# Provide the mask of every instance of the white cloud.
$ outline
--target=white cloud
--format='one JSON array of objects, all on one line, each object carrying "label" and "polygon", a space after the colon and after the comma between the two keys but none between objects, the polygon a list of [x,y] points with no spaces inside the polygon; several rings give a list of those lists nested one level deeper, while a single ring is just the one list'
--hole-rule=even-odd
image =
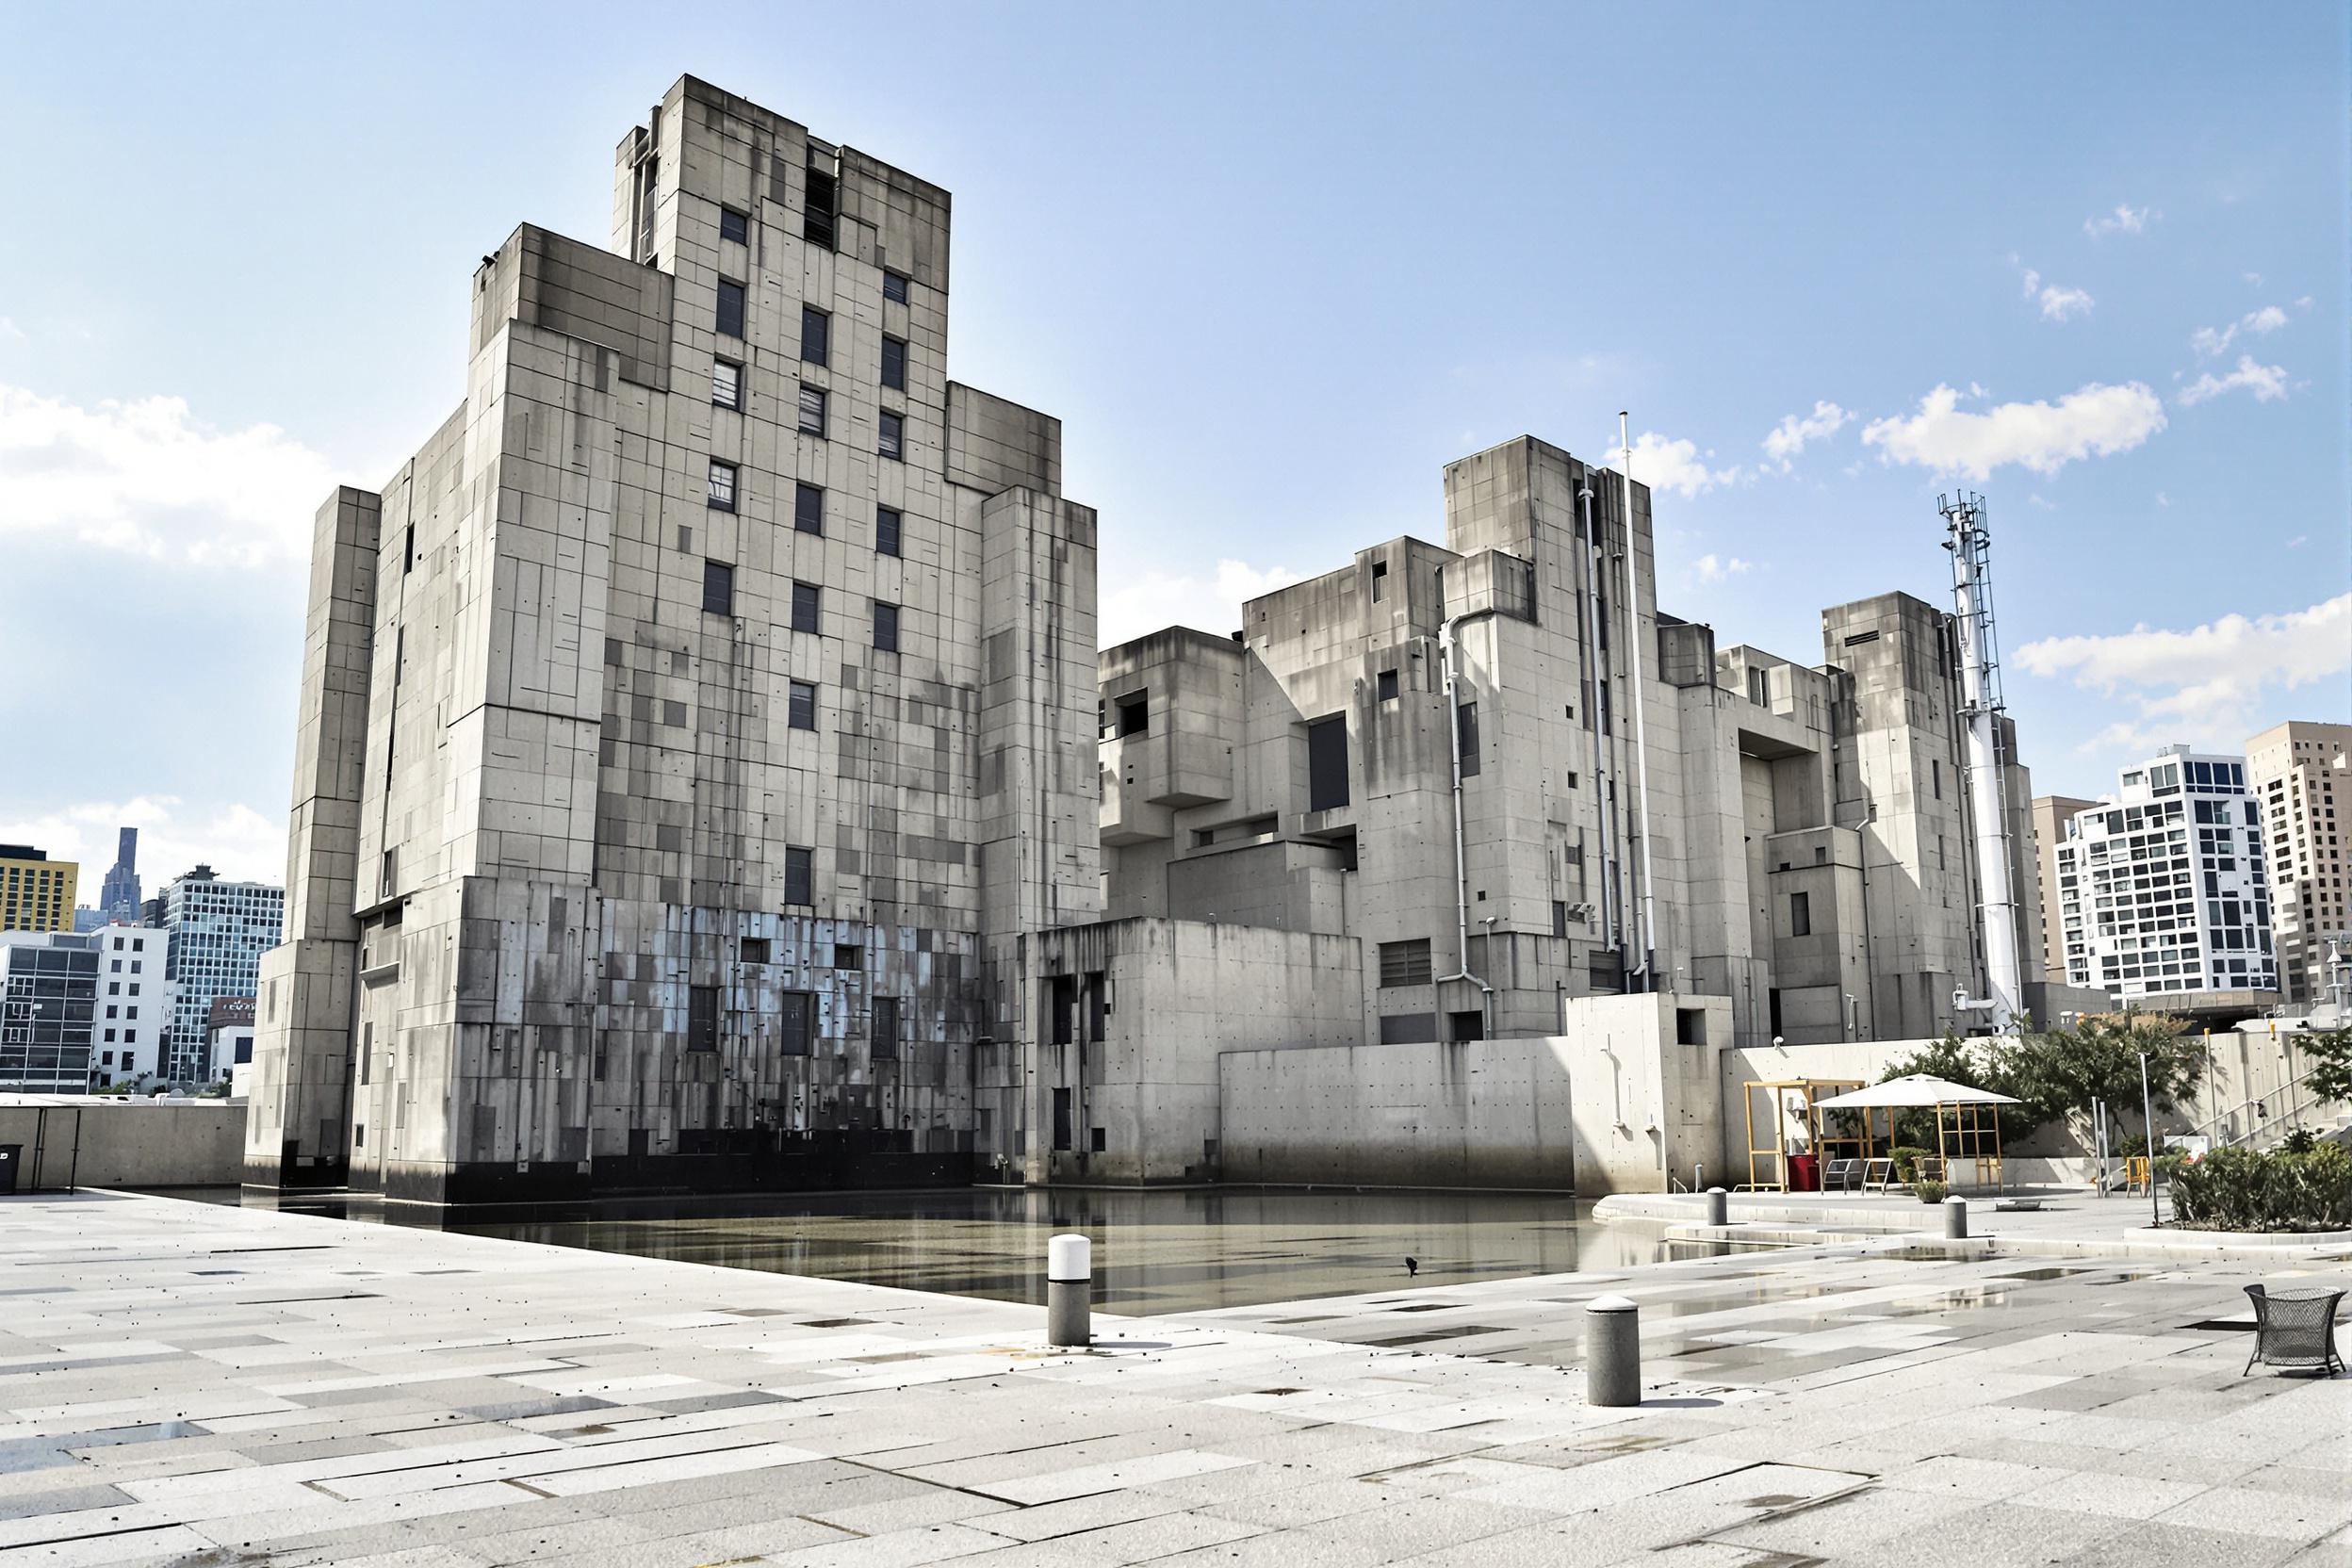
[{"label": "white cloud", "polygon": [[0,315],[0,337],[23,340],[28,335],[10,317]]},{"label": "white cloud", "polygon": [[2162,491],[2157,491],[2154,497],[2155,504],[2161,508],[2169,508],[2171,504],[2167,492]]},{"label": "white cloud", "polygon": [[2091,383],[2053,402],[2006,402],[1977,413],[1959,410],[1960,392],[1942,384],[1921,399],[1919,413],[1908,417],[1892,416],[1872,421],[1861,433],[1864,445],[1879,447],[1883,462],[1912,464],[1941,473],[1964,474],[1983,481],[2001,466],[2017,464],[2042,474],[2054,473],[2067,462],[2132,449],[2166,426],[2161,399],[2148,386],[2136,382],[2117,385]]},{"label": "white cloud", "polygon": [[2266,305],[2220,329],[2208,327],[2197,329],[2191,336],[2192,347],[2199,355],[2217,358],[2242,333],[2258,335],[2274,332],[2288,324],[2289,318],[2283,309],[2276,305]]},{"label": "white cloud", "polygon": [[2253,617],[2233,613],[2183,632],[2138,626],[2127,633],[2053,638],[2031,643],[2017,650],[2014,661],[2037,677],[2070,675],[2075,685],[2130,703],[2132,715],[2108,727],[2082,749],[2150,745],[2180,739],[2230,750],[2253,729],[2260,701],[2272,691],[2285,692],[2352,672],[2352,592],[2304,610]]},{"label": "white cloud", "polygon": [[2119,204],[2111,214],[2097,215],[2085,220],[2083,227],[2085,234],[2095,238],[2115,234],[2138,235],[2144,232],[2153,213],[2147,207],[2137,209]]},{"label": "white cloud", "polygon": [[1212,579],[1148,570],[1100,595],[1098,605],[1098,645],[1107,648],[1174,625],[1222,636],[1241,628],[1243,601],[1300,580],[1298,575],[1280,567],[1258,569],[1237,560],[1220,559]]},{"label": "white cloud", "polygon": [[80,406],[0,384],[0,535],[56,531],[93,546],[176,563],[250,566],[307,560],[313,516],[338,479],[331,462],[270,424],[225,432],[193,419],[185,400],[162,397]]},{"label": "white cloud", "polygon": [[2287,376],[2282,367],[2259,365],[2251,355],[2241,355],[2236,369],[2219,379],[2209,371],[2180,390],[2177,401],[2182,406],[2191,406],[2236,389],[2251,390],[2257,401],[2277,400],[2287,397]]},{"label": "white cloud", "polygon": [[2285,547],[2291,549],[2299,548],[2309,542],[2309,534],[2299,534],[2288,540]]},{"label": "white cloud", "polygon": [[1788,415],[1763,439],[1762,447],[1769,456],[1777,461],[1783,473],[1791,470],[1791,461],[1809,442],[1825,439],[1854,418],[1854,415],[1829,401],[1818,400],[1809,416]]},{"label": "white cloud", "polygon": [[1751,570],[1753,564],[1736,556],[1722,558],[1711,552],[1697,558],[1691,564],[1697,580],[1706,582],[1719,582],[1734,576],[1742,575]]},{"label": "white cloud", "polygon": [[[1690,498],[1716,486],[1732,484],[1741,477],[1739,466],[1710,470],[1704,460],[1715,456],[1711,448],[1703,454],[1691,440],[1669,438],[1647,431],[1635,439],[1631,458],[1631,478],[1655,492],[1671,491]],[[1622,449],[1610,449],[1611,462],[1625,461]]]},{"label": "white cloud", "polygon": [[2037,299],[2043,319],[2064,322],[2075,316],[2088,313],[2096,303],[2093,297],[2082,289],[2046,284],[2041,273],[2031,268],[2021,268],[2022,292],[2027,299]]},{"label": "white cloud", "polygon": [[0,841],[32,844],[46,851],[52,859],[79,861],[77,902],[94,905],[106,872],[114,863],[119,827],[129,826],[139,829],[139,865],[144,891],[151,897],[165,882],[202,862],[227,878],[282,884],[286,872],[286,820],[283,814],[272,817],[240,803],[207,811],[190,811],[178,797],[155,794],[120,802],[95,802],[71,805],[31,817],[0,821]]}]

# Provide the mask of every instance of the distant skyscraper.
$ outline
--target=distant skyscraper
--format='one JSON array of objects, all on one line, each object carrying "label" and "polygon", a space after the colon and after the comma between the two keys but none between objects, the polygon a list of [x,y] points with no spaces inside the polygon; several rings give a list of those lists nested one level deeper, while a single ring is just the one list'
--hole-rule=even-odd
[{"label": "distant skyscraper", "polygon": [[106,875],[97,907],[107,921],[129,923],[138,921],[141,899],[139,879],[136,871],[138,829],[126,825],[119,830],[118,859]]},{"label": "distant skyscraper", "polygon": [[285,890],[271,885],[219,879],[208,865],[201,865],[168,883],[163,891],[164,924],[170,935],[167,967],[172,1005],[164,1076],[172,1083],[194,1083],[207,1078],[207,1022],[213,1001],[219,997],[251,997],[255,994],[259,956],[280,942]]}]

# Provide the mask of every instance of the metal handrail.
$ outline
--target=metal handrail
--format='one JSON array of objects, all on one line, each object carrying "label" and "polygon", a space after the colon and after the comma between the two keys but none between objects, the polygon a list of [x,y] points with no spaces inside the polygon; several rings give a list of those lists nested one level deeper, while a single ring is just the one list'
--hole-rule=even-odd
[{"label": "metal handrail", "polygon": [[[2263,1094],[2250,1097],[2202,1123],[2194,1126],[2187,1135],[2206,1135],[2231,1119],[2240,1112],[2277,1098],[2286,1090],[2296,1086],[2326,1064],[2313,1064]],[[2247,1128],[2244,1136],[2229,1135],[2219,1139],[2222,1146],[2232,1147],[2250,1139],[2276,1121],[2292,1127],[2303,1125],[2306,1108],[2298,1098],[2284,1116],[2273,1119],[2267,1113]],[[2316,1102],[2323,1105],[2332,1102]]]}]

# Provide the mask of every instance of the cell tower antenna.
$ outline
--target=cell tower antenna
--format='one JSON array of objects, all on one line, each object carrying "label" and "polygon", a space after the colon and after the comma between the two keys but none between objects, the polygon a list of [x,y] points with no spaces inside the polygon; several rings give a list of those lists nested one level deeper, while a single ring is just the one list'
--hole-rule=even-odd
[{"label": "cell tower antenna", "polygon": [[1979,926],[1984,947],[1986,993],[1984,1003],[1996,1031],[2011,1029],[2025,1018],[2011,871],[2010,826],[2004,771],[1999,750],[1997,717],[2004,710],[1989,575],[1989,539],[1983,494],[1963,492],[1937,498],[1948,534],[1944,545],[1952,557],[1954,612],[1961,691],[1960,716],[1967,727],[1966,775],[1979,878]]}]

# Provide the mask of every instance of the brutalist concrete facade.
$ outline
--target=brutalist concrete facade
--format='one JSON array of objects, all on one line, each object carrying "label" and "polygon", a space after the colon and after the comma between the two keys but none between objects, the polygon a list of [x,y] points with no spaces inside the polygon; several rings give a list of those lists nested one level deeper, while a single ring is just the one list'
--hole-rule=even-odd
[{"label": "brutalist concrete facade", "polygon": [[[1446,546],[1400,537],[1361,551],[1349,566],[1249,601],[1232,636],[1175,628],[1105,651],[1101,662],[1105,897],[1110,915],[1225,921],[1362,939],[1364,1038],[1395,1043],[1566,1035],[1574,999],[1634,988],[1728,999],[1732,1044],[1927,1037],[1970,1021],[1952,994],[1981,991],[1970,839],[1965,828],[1947,616],[1899,594],[1827,612],[1831,661],[1816,668],[1745,646],[1718,649],[1713,630],[1658,611],[1648,492],[1601,468],[1524,437],[1446,468]],[[2026,774],[2012,764],[2017,884],[2031,888]],[[1442,674],[1453,636],[1459,719]],[[1454,841],[1457,735],[1462,845],[1459,880]],[[2038,945],[2038,921],[2020,919],[2029,955]]]},{"label": "brutalist concrete facade", "polygon": [[286,941],[263,968],[246,1180],[267,1185],[338,1184],[445,1202],[615,1187],[960,1180],[974,1159],[1018,1149],[1043,1092],[1027,1070],[1033,933],[1100,914],[1093,707],[1095,515],[1061,496],[1058,421],[947,380],[948,193],[689,77],[618,147],[611,250],[523,226],[477,270],[466,402],[380,492],[340,491],[318,514],[304,667]]}]

